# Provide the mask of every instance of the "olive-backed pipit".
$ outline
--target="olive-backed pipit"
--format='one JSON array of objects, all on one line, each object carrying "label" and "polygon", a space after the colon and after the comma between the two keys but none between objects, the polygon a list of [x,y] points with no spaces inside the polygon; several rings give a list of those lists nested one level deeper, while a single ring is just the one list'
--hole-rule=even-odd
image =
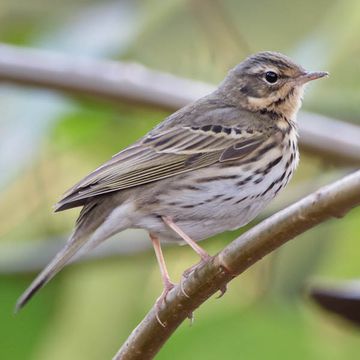
[{"label": "olive-backed pipit", "polygon": [[55,212],[75,207],[82,207],[73,233],[65,246],[33,282],[18,301],[17,308],[21,308],[36,292],[58,273],[75,254],[85,245],[94,247],[113,235],[128,228],[142,228],[149,232],[160,267],[165,290],[158,300],[158,305],[173,286],[166,268],[159,241],[186,242],[200,255],[203,262],[210,256],[195,242],[226,230],[239,228],[251,221],[278,192],[286,186],[294,172],[299,159],[297,141],[296,115],[300,106],[304,86],[307,82],[326,76],[327,72],[308,72],[284,55],[273,52],[262,52],[251,56],[231,70],[219,87],[212,93],[183,108],[171,115],[137,142],[117,154],[70,189],[55,206]]}]

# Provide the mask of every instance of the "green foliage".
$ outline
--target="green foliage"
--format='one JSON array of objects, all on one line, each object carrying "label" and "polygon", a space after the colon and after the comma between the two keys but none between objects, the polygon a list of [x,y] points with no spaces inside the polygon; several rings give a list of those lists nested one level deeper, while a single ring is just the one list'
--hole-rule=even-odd
[{"label": "green foliage", "polygon": [[[112,9],[113,3],[80,0],[57,3],[39,0],[16,3],[8,0],[1,3],[0,11],[0,41],[31,46],[35,45],[80,54],[87,53],[140,62],[153,68],[211,82],[218,82],[227,70],[250,52],[271,49],[285,52],[314,70],[330,70],[331,78],[313,88],[311,95],[306,97],[305,106],[323,113],[354,121],[359,121],[359,6],[357,1],[340,2],[333,0],[290,2],[284,0],[268,1],[162,1],[156,0],[121,2],[120,6],[131,6],[132,25],[123,25],[126,36],[117,28],[111,27],[106,19],[97,18],[99,8]],[[332,221],[306,233],[254,267],[230,285],[228,293],[220,300],[211,299],[195,313],[195,325],[183,324],[158,355],[158,359],[316,359],[338,360],[357,358],[360,342],[354,330],[334,320],[307,301],[304,295],[304,287],[313,276],[345,278],[357,277],[359,273],[359,210],[354,210],[345,219]],[[139,138],[166,116],[167,112],[131,105],[100,102],[92,98],[68,97],[53,92],[28,90],[21,97],[29,100],[24,110],[17,94],[12,92],[8,102],[0,102],[0,129],[8,129],[12,124],[8,109],[12,106],[29,118],[44,119],[48,125],[45,129],[29,121],[5,139],[14,141],[20,130],[37,141],[29,142],[25,150],[18,145],[13,147],[28,157],[16,158],[20,169],[0,192],[0,246],[68,234],[77,214],[76,210],[53,216],[50,207],[66,189],[115,153]],[[110,358],[151,306],[162,289],[154,254],[147,253],[74,265],[66,269],[49,285],[18,316],[13,316],[12,309],[17,298],[33,276],[0,276],[0,359],[58,360],[99,360]],[[198,260],[189,248],[168,247],[165,252],[171,275],[178,280],[183,270]],[[315,179],[324,172],[324,167],[316,160],[303,157],[297,177],[284,194],[284,198],[303,181]],[[244,229],[205,241],[204,245],[211,253],[215,253]],[[129,8],[122,7],[118,17],[123,19]],[[121,44],[112,42],[117,35],[123,35]],[[95,36],[100,30],[109,32],[99,39]],[[0,176],[8,175],[8,168]]]},{"label": "green foliage", "polygon": [[5,277],[1,275],[0,280],[1,287],[0,306],[1,311],[0,318],[0,359],[30,359],[39,343],[43,340],[44,336],[48,330],[52,315],[53,309],[53,299],[50,294],[56,295],[55,286],[50,285],[49,289],[40,300],[25,313],[14,315],[14,300],[20,292],[24,290],[31,278],[30,275],[22,278]]}]

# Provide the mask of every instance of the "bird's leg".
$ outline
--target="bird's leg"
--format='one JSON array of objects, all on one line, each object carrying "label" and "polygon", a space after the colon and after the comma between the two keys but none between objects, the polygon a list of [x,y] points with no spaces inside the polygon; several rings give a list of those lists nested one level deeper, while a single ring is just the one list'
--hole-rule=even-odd
[{"label": "bird's leg", "polygon": [[[211,259],[211,256],[193,240],[185,233],[174,223],[170,217],[164,216],[163,215],[162,219],[166,225],[167,225],[183,239],[201,258],[200,263],[206,262],[207,261]],[[181,285],[181,289],[184,295],[188,297],[189,297],[187,293],[185,291],[183,287],[183,279],[188,277],[191,272],[199,265],[199,263],[192,266],[188,269],[184,271],[180,285]]]},{"label": "bird's leg", "polygon": [[159,319],[158,313],[160,309],[161,304],[166,301],[166,297],[168,293],[175,285],[170,279],[162,251],[160,242],[158,237],[150,233],[149,232],[150,239],[151,239],[156,256],[159,265],[163,283],[164,287],[163,291],[159,298],[157,299],[155,304],[157,309],[156,317],[161,326],[165,327],[165,324],[161,322],[160,317]]},{"label": "bird's leg", "polygon": [[170,217],[164,216],[163,215],[162,219],[165,223],[167,225],[183,239],[201,258],[203,262],[208,261],[212,257],[202,248],[193,240],[185,233],[174,223]]}]

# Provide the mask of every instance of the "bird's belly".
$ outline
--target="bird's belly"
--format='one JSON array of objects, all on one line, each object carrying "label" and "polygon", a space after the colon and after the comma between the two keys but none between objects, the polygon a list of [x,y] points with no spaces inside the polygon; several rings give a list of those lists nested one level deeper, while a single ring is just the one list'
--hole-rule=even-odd
[{"label": "bird's belly", "polygon": [[[261,170],[266,168],[270,158],[256,164],[256,168],[249,166],[222,168],[216,165],[212,168],[202,169],[189,173],[179,179],[173,179],[166,182],[162,185],[162,191],[157,195],[156,216],[149,211],[140,217],[137,226],[145,229],[156,234],[164,241],[178,241],[182,239],[165,225],[159,215],[171,217],[176,224],[189,236],[196,241],[201,240],[222,232],[238,228],[245,225],[257,216],[273,197],[284,187],[291,177],[293,170],[289,163],[289,155],[284,157],[280,160],[264,174]],[[275,153],[271,158],[276,159],[280,157]]]},{"label": "bird's belly", "polygon": [[[222,232],[238,228],[245,225],[255,217],[267,203],[261,200],[254,201],[251,199],[243,201],[241,204],[223,204],[228,201],[226,197],[223,203],[220,199],[210,204],[206,204],[198,205],[193,208],[172,207],[163,210],[162,215],[168,216],[189,236],[196,241],[202,240]],[[162,221],[160,217],[149,214],[142,217],[138,226],[158,235],[162,241],[181,241],[182,239]],[[232,199],[238,199],[235,195]],[[231,196],[229,192],[225,195]]]}]

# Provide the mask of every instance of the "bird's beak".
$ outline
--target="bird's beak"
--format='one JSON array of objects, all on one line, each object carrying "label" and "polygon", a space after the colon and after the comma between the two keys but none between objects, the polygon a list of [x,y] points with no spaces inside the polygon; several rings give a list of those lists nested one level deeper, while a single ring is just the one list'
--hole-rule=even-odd
[{"label": "bird's beak", "polygon": [[300,85],[304,84],[310,81],[318,79],[324,77],[326,77],[330,74],[327,72],[320,71],[318,72],[306,72],[302,74],[296,79],[296,83]]}]

